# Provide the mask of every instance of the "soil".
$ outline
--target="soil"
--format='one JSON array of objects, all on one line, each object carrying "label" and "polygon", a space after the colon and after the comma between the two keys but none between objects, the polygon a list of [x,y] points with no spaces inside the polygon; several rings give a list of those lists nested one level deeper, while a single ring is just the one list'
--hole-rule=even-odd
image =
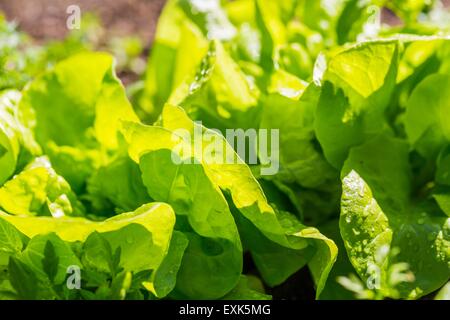
[{"label": "soil", "polygon": [[[151,45],[155,30],[158,17],[166,0],[0,0],[0,11],[4,12],[8,20],[15,20],[21,29],[29,34],[37,41],[44,41],[50,39],[62,39],[67,33],[66,21],[68,16],[66,12],[67,7],[74,4],[79,6],[82,13],[89,12],[93,12],[99,16],[107,31],[107,36],[116,36],[137,35],[141,37],[147,50]],[[400,23],[397,18],[389,12],[385,12],[383,17],[386,22],[394,25]],[[450,6],[450,0],[442,0],[445,6]]]},{"label": "soil", "polygon": [[69,5],[79,5],[82,14],[86,12],[93,12],[98,15],[109,36],[115,36],[138,35],[143,40],[147,48],[151,44],[155,30],[158,17],[166,0],[0,0],[0,11],[4,12],[8,20],[15,20],[18,24],[20,29],[29,34],[38,41],[43,41],[51,39],[62,39],[69,31],[66,26],[66,21],[68,17],[66,11]]}]

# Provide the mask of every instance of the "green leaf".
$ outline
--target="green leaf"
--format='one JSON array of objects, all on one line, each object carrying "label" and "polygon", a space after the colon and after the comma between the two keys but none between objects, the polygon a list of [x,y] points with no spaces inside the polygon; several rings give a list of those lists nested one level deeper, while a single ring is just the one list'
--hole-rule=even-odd
[{"label": "green leaf", "polygon": [[111,246],[107,240],[101,234],[97,232],[92,232],[86,240],[83,245],[83,249],[82,258],[83,265],[89,268],[109,273],[114,274],[115,271],[113,267],[112,256],[112,250]]},{"label": "green leaf", "polygon": [[320,33],[324,39],[332,44],[336,43],[336,31],[338,18],[343,8],[347,1],[339,0],[315,0],[305,0],[300,2],[296,13],[299,20],[309,28],[316,31],[320,32]]},{"label": "green leaf", "polygon": [[42,261],[43,269],[44,271],[47,275],[50,281],[52,282],[54,281],[58,271],[59,259],[59,258],[56,253],[54,246],[51,241],[47,241],[47,242],[44,249],[44,257]]},{"label": "green leaf", "polygon": [[276,63],[278,63],[281,69],[276,70],[275,73],[282,69],[302,79],[310,79],[312,75],[313,67],[313,63],[312,58],[304,46],[296,42],[292,43],[278,46],[276,53]]},{"label": "green leaf", "polygon": [[89,194],[87,197],[91,202],[93,209],[97,214],[104,215],[110,215],[116,212],[124,212],[129,211],[151,201],[146,189],[142,181],[140,167],[127,156],[119,156],[107,164],[99,168],[88,181],[87,190]]},{"label": "green leaf", "polygon": [[337,253],[337,248],[333,241],[323,236],[317,229],[303,225],[291,214],[287,212],[278,211],[277,216],[279,223],[283,226],[285,234],[289,239],[292,244],[289,248],[270,241],[266,238],[253,226],[243,217],[237,217],[241,235],[243,242],[251,251],[252,257],[266,283],[270,286],[274,286],[282,283],[302,267],[308,264],[316,286],[316,297],[318,298],[322,291],[329,273],[336,259]]},{"label": "green leaf", "polygon": [[279,45],[286,43],[286,29],[281,17],[281,7],[279,3],[268,0],[255,0],[255,17],[257,26],[261,33],[261,64],[266,70],[271,71],[274,67],[274,63],[273,61],[275,53],[275,48]]},{"label": "green leaf", "polygon": [[396,0],[386,2],[388,8],[392,10],[403,19],[406,24],[410,24],[414,22],[425,8],[431,3],[425,0],[408,0],[404,1]]},{"label": "green leaf", "polygon": [[[202,127],[190,120],[181,108],[166,104],[163,115],[163,127],[152,127],[130,123],[125,124],[124,134],[129,144],[129,153],[131,158],[139,163],[141,157],[148,153],[162,149],[175,150],[177,143],[188,150],[189,154],[183,154],[184,159],[194,157],[199,161],[203,158],[203,150],[215,142],[224,147],[238,163],[227,164],[224,157],[226,153],[216,155],[220,161],[216,163],[206,158],[201,162],[201,168],[181,163],[181,166],[176,166],[172,160],[170,152],[166,152],[168,157],[161,169],[166,168],[171,171],[173,177],[177,172],[177,168],[187,167],[187,170],[204,171],[206,175],[205,179],[209,179],[216,193],[219,189],[230,191],[234,202],[239,204],[239,209],[271,239],[276,242],[287,244],[288,243],[272,209],[267,203],[259,185],[247,165],[241,161],[222,136],[215,132]],[[195,141],[181,139],[177,132],[186,132],[194,136],[194,129],[197,133],[206,132],[215,139],[204,141],[202,150],[188,147]],[[241,192],[243,187],[247,190],[245,194]],[[166,191],[165,197],[169,196]],[[181,129],[186,131],[176,131]]]},{"label": "green leaf", "polygon": [[26,116],[27,108],[18,108],[18,104],[22,95],[19,92],[12,90],[0,92],[0,186],[9,178],[11,177],[17,168],[23,165],[23,161],[27,160],[29,155],[36,155],[40,153],[40,148],[35,141],[28,125]]},{"label": "green leaf", "polygon": [[425,157],[436,157],[441,147],[450,140],[450,128],[448,116],[448,112],[450,109],[450,76],[445,74],[433,74],[424,79],[415,89],[412,93],[408,101],[405,119],[405,128],[411,145]]},{"label": "green leaf", "polygon": [[72,250],[70,246],[54,233],[50,233],[46,235],[38,235],[32,238],[25,249],[20,255],[19,258],[21,262],[26,264],[35,275],[36,277],[42,281],[49,280],[54,284],[61,284],[65,281],[67,274],[68,267],[75,265],[80,267],[81,265],[79,260]]},{"label": "green leaf", "polygon": [[[239,28],[235,38],[232,41],[230,45],[230,53],[236,61],[240,64],[242,69],[245,69],[245,61],[252,64],[246,64],[259,69],[259,66],[255,65],[260,61],[261,55],[261,43],[258,30],[253,26],[248,23],[243,23]],[[250,72],[246,72],[247,74]]]},{"label": "green leaf", "polygon": [[[314,125],[315,109],[319,94],[318,89],[313,85],[309,85],[298,100],[290,99],[277,94],[271,94],[263,101],[263,113],[260,128],[269,130],[278,129],[280,138],[279,145],[279,159],[274,160],[280,163],[280,170],[274,179],[279,180],[284,183],[296,183],[304,187],[311,188],[319,188],[326,184],[332,183],[336,178],[338,174],[327,162],[318,146],[314,131]],[[261,158],[261,160],[264,164],[268,159]],[[276,156],[276,154],[270,156]]]},{"label": "green leaf", "polygon": [[195,75],[186,79],[172,94],[169,100],[169,104],[179,105],[183,107],[194,120],[202,120],[206,126],[213,127],[218,129],[229,128],[248,128],[255,127],[259,110],[257,103],[259,91],[254,85],[252,85],[240,68],[227,52],[222,44],[217,41],[213,41],[210,45],[209,50],[202,62]]},{"label": "green leaf", "polygon": [[[208,50],[208,42],[201,30],[195,23],[188,18],[179,4],[179,0],[168,0],[159,18],[155,36],[146,73],[144,89],[144,93],[142,97],[139,101],[139,106],[142,110],[141,118],[146,122],[152,123],[157,119],[164,105],[167,101],[173,89],[178,87],[184,80],[189,75],[194,71]],[[184,54],[189,50],[189,55]]]},{"label": "green leaf", "polygon": [[114,300],[124,300],[127,294],[127,292],[130,288],[132,281],[132,276],[131,272],[122,272],[112,281],[111,288],[111,299]]},{"label": "green leaf", "polygon": [[326,158],[334,167],[339,169],[345,160],[351,147],[358,145],[388,129],[384,113],[395,85],[397,66],[397,43],[393,41],[382,41],[378,42],[368,42],[356,45],[336,55],[329,61],[323,80],[321,97],[317,108],[315,124],[316,134]]},{"label": "green leaf", "polygon": [[[234,229],[234,219],[228,215],[230,205],[235,207],[239,217],[244,221],[248,220],[251,227],[262,234],[261,238],[273,243],[282,253],[284,249],[299,256],[281,276],[267,272],[266,281],[273,285],[285,280],[291,274],[303,266],[315,254],[303,256],[302,251],[308,244],[318,242],[316,249],[310,249],[318,254],[317,263],[312,262],[319,290],[334,260],[335,255],[334,244],[326,239],[314,240],[321,237],[316,230],[309,230],[298,236],[291,236],[287,234],[273,209],[268,203],[258,183],[252,174],[249,167],[238,157],[222,136],[191,121],[181,108],[166,105],[161,122],[163,127],[151,127],[138,124],[126,123],[124,127],[124,135],[129,144],[129,154],[132,159],[141,164],[144,180],[152,197],[170,202],[179,216],[188,213],[189,224],[199,235],[212,237],[211,240],[198,238],[193,233],[189,233],[190,243],[186,251],[183,261],[188,261],[197,267],[192,270],[200,270],[207,268],[217,268],[218,261],[205,266],[206,260],[200,264],[193,260],[192,250],[198,250],[210,243],[212,251],[207,255],[225,255],[226,251],[219,248],[227,242],[210,241],[220,233],[227,235],[224,231]],[[191,217],[197,208],[207,207],[197,212],[204,216],[207,212],[223,213],[216,220],[210,220],[208,224],[202,224],[202,228],[194,223],[198,218]],[[192,136],[200,133],[207,133],[209,138],[203,137],[202,149],[192,146],[193,141],[186,139],[186,134]],[[203,158],[203,152],[213,143],[221,148],[214,161],[210,161],[208,153]],[[223,231],[218,229],[213,232],[208,225],[213,222],[227,226]],[[245,246],[255,251],[261,245],[250,242]],[[177,145],[186,151],[180,155],[171,151],[176,149]],[[182,265],[177,284],[181,283],[180,277],[186,269]],[[225,157],[232,155],[236,162],[227,162]],[[220,190],[229,196],[228,206]],[[265,263],[276,262],[276,257],[260,263]],[[190,159],[189,163],[180,162],[180,156],[185,160]],[[211,200],[206,203],[202,200],[206,197]],[[177,134],[184,130],[183,138]],[[153,170],[150,175],[144,173],[148,170]],[[326,241],[325,248],[319,243]],[[222,269],[230,263],[224,265],[220,261]],[[190,280],[194,275],[188,272]],[[201,192],[201,198],[195,192]],[[228,235],[223,239],[232,239]],[[194,158],[198,163],[191,163]],[[192,280],[189,284],[192,291]],[[222,257],[231,261],[230,257]],[[241,232],[241,237],[247,236]]]},{"label": "green leaf", "polygon": [[[11,216],[0,212],[0,219],[6,220],[27,236],[32,237],[53,232],[57,234],[62,240],[71,242],[78,241],[84,241],[95,231],[101,233],[110,244],[114,253],[120,245],[122,253],[121,266],[127,270],[139,271],[158,268],[164,258],[169,247],[170,240],[175,222],[175,216],[171,207],[162,203],[153,203],[142,206],[133,212],[124,213],[100,222],[95,222],[80,218],[59,218]],[[141,252],[147,252],[144,256]]]},{"label": "green leaf", "polygon": [[[439,0],[232,0],[167,0],[160,15],[144,77],[133,84],[133,74],[142,75],[141,43],[134,38],[99,42],[100,26],[84,16],[82,30],[70,32],[65,40],[34,44],[0,14],[0,299],[146,299],[268,299],[265,289],[288,300],[296,277],[309,273],[312,283],[304,283],[295,289],[295,296],[308,296],[314,285],[316,299],[417,299],[442,290],[437,299],[446,297],[450,272],[450,120],[447,114],[450,66],[449,13]],[[101,47],[118,55],[117,69],[129,86],[126,91],[115,73],[115,59],[107,53],[89,52]],[[81,288],[71,289],[77,275],[80,270]]]},{"label": "green leaf", "polygon": [[36,299],[38,292],[37,278],[27,265],[23,263],[19,260],[13,257],[11,257],[9,261],[8,269],[11,283],[14,288],[21,299],[32,300]]},{"label": "green leaf", "polygon": [[436,162],[436,168],[435,179],[436,183],[437,183],[443,186],[450,186],[450,149],[447,145],[446,147],[442,148],[441,152],[440,152]]},{"label": "green leaf", "polygon": [[[418,298],[437,289],[448,281],[450,264],[450,242],[449,233],[450,221],[432,201],[410,201],[410,173],[408,163],[408,144],[398,140],[382,136],[369,141],[364,145],[352,149],[342,171],[343,189],[340,224],[341,232],[350,260],[358,274],[365,281],[374,281],[381,296],[395,298]],[[428,270],[433,270],[432,276]]]},{"label": "green leaf", "polygon": [[28,241],[28,238],[19,231],[10,223],[0,218],[0,252],[9,254],[13,254],[20,253]]},{"label": "green leaf", "polygon": [[359,34],[361,34],[364,30],[364,26],[370,23],[370,19],[376,19],[375,15],[379,14],[379,8],[374,6],[370,1],[358,0],[349,0],[351,1],[346,1],[343,9],[337,21],[336,28],[337,37],[337,41],[340,45],[357,40]]},{"label": "green leaf", "polygon": [[[439,58],[439,53],[448,41],[437,37],[418,37],[410,41],[405,43],[405,47],[400,60],[397,81],[399,83],[403,81],[412,81],[413,83],[409,90],[411,90],[427,76],[432,73],[436,72],[439,66],[436,67],[436,64],[440,65],[439,61],[446,57]],[[403,98],[409,98],[410,92]]]},{"label": "green leaf", "polygon": [[179,0],[179,4],[185,13],[202,31],[205,36],[209,39],[215,39],[223,41],[227,41],[234,37],[236,33],[236,29],[229,21],[225,11],[222,8],[220,0],[211,0],[206,2],[191,0]]},{"label": "green leaf", "polygon": [[0,207],[10,214],[17,215],[37,215],[58,217],[65,216],[80,216],[84,215],[84,210],[83,206],[77,199],[66,180],[55,172],[47,157],[38,157],[23,170],[23,171],[7,182],[0,188]]},{"label": "green leaf", "polygon": [[450,218],[450,195],[448,191],[448,190],[445,192],[439,193],[437,192],[432,195],[443,212],[449,216]]},{"label": "green leaf", "polygon": [[323,225],[320,225],[319,230],[330,239],[332,239],[338,248],[338,255],[335,263],[329,274],[328,279],[322,292],[319,297],[320,300],[353,300],[354,296],[351,292],[343,287],[338,281],[338,277],[347,277],[353,273],[354,271],[353,267],[348,258],[344,243],[341,236],[339,228],[339,221],[338,219],[332,220]]},{"label": "green leaf", "polygon": [[447,283],[438,293],[435,297],[435,300],[450,300],[450,283]]},{"label": "green leaf", "polygon": [[[175,165],[170,151],[163,149],[145,154],[139,160],[144,182],[152,198],[171,204],[178,216],[186,216],[190,226],[198,235],[191,235],[196,239],[189,242],[179,273],[177,284],[177,289],[190,297],[197,297],[201,296],[218,298],[231,290],[240,274],[242,266],[242,250],[238,232],[226,201],[218,188],[211,183],[201,166],[191,165]],[[221,273],[210,279],[217,269],[217,262],[221,265]],[[216,249],[209,253],[206,243],[211,243]],[[208,282],[208,290],[204,289]],[[204,201],[205,197],[208,201]]]},{"label": "green leaf", "polygon": [[253,276],[242,275],[236,287],[232,291],[222,298],[224,300],[270,300],[273,298],[269,295],[265,294],[261,281],[257,278]]},{"label": "green leaf", "polygon": [[[34,80],[23,93],[23,97],[20,103],[20,108],[33,109],[35,114],[35,121],[34,130],[38,141],[49,156],[57,172],[65,177],[76,191],[80,189],[85,179],[94,169],[102,159],[101,147],[107,150],[115,150],[118,146],[118,130],[119,120],[138,120],[126,96],[125,91],[119,80],[114,73],[114,59],[106,53],[81,53],[59,63],[52,69]],[[67,157],[67,153],[76,154],[76,158]],[[72,170],[79,166],[83,166],[84,170]]]},{"label": "green leaf", "polygon": [[[132,223],[117,230],[105,232],[91,239],[92,241],[84,243],[89,247],[85,247],[85,262],[93,268],[97,268],[101,271],[109,272],[114,275],[119,271],[120,267],[128,271],[138,272],[144,270],[157,268],[166,254],[168,244],[171,234],[163,234],[157,235],[161,238],[164,237],[164,247],[158,247],[156,235],[140,224]],[[167,226],[161,226],[163,230],[167,230]]]},{"label": "green leaf", "polygon": [[[154,275],[151,290],[157,298],[164,298],[175,288],[179,269],[181,265],[183,256],[188,244],[188,239],[182,232],[174,231],[170,244],[170,246],[167,254],[159,268]],[[147,287],[148,282],[144,284]]]},{"label": "green leaf", "polygon": [[[150,282],[153,271],[151,270],[144,270],[133,274],[131,288],[135,289],[139,289],[143,287],[142,284],[145,282]],[[176,233],[176,232],[177,231],[173,232]]]}]

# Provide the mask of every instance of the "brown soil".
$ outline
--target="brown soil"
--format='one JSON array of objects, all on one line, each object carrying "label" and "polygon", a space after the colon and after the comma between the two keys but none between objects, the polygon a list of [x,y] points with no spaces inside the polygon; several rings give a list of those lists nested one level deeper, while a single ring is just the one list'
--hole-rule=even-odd
[{"label": "brown soil", "polygon": [[[78,5],[83,13],[90,12],[95,12],[100,18],[107,30],[107,36],[115,35],[119,36],[132,35],[136,35],[140,36],[148,48],[152,41],[155,30],[157,19],[166,0],[0,0],[0,11],[4,12],[9,20],[14,20],[18,22],[21,29],[31,35],[35,39],[39,41],[44,41],[50,39],[61,39],[67,34],[66,21],[68,15],[65,11],[69,5]],[[386,11],[384,17],[387,23],[394,24],[399,24],[398,18]],[[450,0],[443,0],[445,6],[450,6]]]},{"label": "brown soil", "polygon": [[78,5],[82,13],[89,12],[94,12],[100,17],[103,24],[106,28],[108,35],[115,35],[119,36],[130,35],[139,35],[148,47],[152,40],[158,18],[165,0],[0,0],[0,11],[4,12],[8,20],[15,20],[19,25],[20,29],[30,34],[34,38],[39,41],[51,39],[62,39],[67,33],[66,20],[68,16],[66,10],[69,5]]}]

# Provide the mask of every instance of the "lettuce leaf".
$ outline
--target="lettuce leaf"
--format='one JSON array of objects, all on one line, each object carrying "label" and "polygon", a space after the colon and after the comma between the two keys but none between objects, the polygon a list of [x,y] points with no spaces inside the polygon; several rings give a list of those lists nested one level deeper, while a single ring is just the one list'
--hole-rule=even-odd
[{"label": "lettuce leaf", "polygon": [[[450,86],[450,75],[437,73],[427,77],[415,88],[410,97],[407,104],[407,109],[405,117],[405,128],[410,144],[424,156],[427,157],[436,158],[440,150],[450,140],[450,128],[448,125],[447,117],[450,106],[448,94]],[[427,111],[424,113],[425,107]]]},{"label": "lettuce leaf", "polygon": [[[366,281],[375,281],[376,287],[383,297],[400,298],[418,298],[439,288],[448,281],[450,268],[450,240],[449,235],[450,219],[444,215],[436,204],[426,199],[422,201],[410,200],[412,190],[410,186],[411,181],[410,170],[408,166],[408,145],[400,140],[384,136],[380,136],[359,147],[352,149],[342,171],[343,192],[341,206],[340,229],[350,260],[359,276]],[[428,270],[434,270],[431,275]]]},{"label": "lettuce leaf", "polygon": [[41,153],[40,147],[34,139],[33,134],[28,125],[30,120],[29,115],[29,110],[25,108],[19,108],[18,105],[21,98],[20,92],[12,90],[8,90],[0,93],[0,186],[9,179],[15,172],[23,167],[29,159]]},{"label": "lettuce leaf", "polygon": [[217,41],[212,41],[210,45],[209,49],[196,73],[190,77],[186,78],[184,82],[176,89],[168,100],[170,104],[179,105],[185,109],[194,120],[202,120],[206,126],[221,129],[238,127],[239,128],[251,128],[257,125],[259,109],[258,104],[259,91],[249,80],[229,54],[221,43]]},{"label": "lettuce leaf", "polygon": [[337,54],[329,62],[322,80],[322,92],[317,108],[315,126],[317,137],[323,149],[326,158],[335,168],[339,169],[345,160],[351,147],[358,145],[385,130],[389,130],[384,113],[387,107],[395,85],[397,66],[398,44],[394,41],[380,41],[363,43]]},{"label": "lettuce leaf", "polygon": [[[290,214],[275,211],[268,203],[260,186],[248,167],[230,147],[222,136],[193,122],[181,108],[166,104],[161,121],[162,127],[156,126],[151,127],[133,123],[124,123],[124,135],[129,144],[129,153],[131,158],[140,164],[145,184],[153,198],[171,203],[178,216],[187,214],[188,227],[183,223],[183,228],[191,228],[198,234],[214,238],[222,234],[225,239],[235,238],[240,248],[239,236],[230,209],[234,215],[245,247],[249,249],[265,281],[272,286],[280,283],[309,262],[318,290],[319,295],[337,253],[337,249],[332,241],[321,235],[316,229],[304,227]],[[206,133],[209,138],[202,137],[203,141],[202,150],[190,145],[194,142],[180,135],[180,128],[185,134]],[[224,255],[226,245],[216,240],[202,250],[211,250],[209,260],[219,254]],[[209,161],[208,154],[203,152],[214,144],[222,146],[223,154],[214,154],[219,161]],[[198,219],[211,211],[215,212],[216,219],[207,219],[208,223],[199,225]],[[175,158],[181,156],[173,153],[177,143],[185,147],[186,152],[181,155],[183,159]],[[189,233],[192,248],[198,250],[200,245],[199,238]],[[213,295],[213,290],[224,290],[220,287],[215,288],[214,283],[224,277],[222,273],[213,283],[209,278],[209,289]],[[241,262],[236,262],[235,269],[236,283],[240,275]],[[183,275],[185,269],[199,270],[182,264],[179,274]],[[224,227],[211,233],[213,222]],[[193,159],[198,162],[190,165],[182,162],[181,160]],[[227,150],[236,162],[226,162]],[[189,281],[189,290],[194,290],[196,282]],[[209,269],[203,264],[201,277],[205,277],[205,270]],[[201,199],[195,192],[200,192],[197,185],[202,185]],[[232,267],[230,258],[224,256],[228,261],[226,268]],[[187,260],[196,267],[200,262]],[[189,257],[190,247],[188,247],[185,256]],[[176,285],[185,283],[179,278]],[[253,241],[260,234],[261,241]],[[211,200],[207,203],[203,202],[204,197]],[[235,258],[241,257],[241,248]],[[226,265],[220,265],[224,274]],[[186,288],[178,289],[186,294]],[[195,274],[189,274],[191,280]],[[208,261],[204,256],[201,261]],[[203,287],[201,293],[206,294]],[[205,207],[209,209],[198,210]]]},{"label": "lettuce leaf", "polygon": [[56,174],[47,157],[38,157],[21,172],[3,185],[0,189],[0,207],[10,214],[17,215],[42,215],[51,216],[58,218],[66,215],[71,216],[80,216],[84,215],[84,210],[83,206],[78,200],[66,180],[62,177]]},{"label": "lettuce leaf", "polygon": [[[139,281],[139,285],[143,285],[157,297],[165,297],[173,288],[180,260],[187,242],[184,236],[178,233],[172,238],[172,233],[175,222],[175,216],[170,206],[162,203],[151,203],[143,206],[132,212],[122,214],[101,222],[95,222],[80,218],[60,218],[13,216],[0,212],[0,223],[1,227],[0,238],[0,251],[6,254],[20,276],[23,270],[28,270],[36,281],[36,286],[46,286],[47,290],[30,291],[27,295],[36,294],[33,298],[44,298],[61,297],[58,291],[59,285],[66,280],[69,267],[77,266],[84,272],[89,272],[85,275],[91,282],[107,274],[112,274],[114,278],[124,271],[135,274],[150,271],[154,271],[150,276]],[[11,283],[19,295],[24,294],[12,274]],[[44,260],[47,254],[51,255],[50,261]],[[94,285],[88,281],[84,285],[88,287]],[[50,241],[52,248],[48,254]]]},{"label": "lettuce leaf", "polygon": [[76,192],[81,191],[85,185],[85,181],[99,165],[103,163],[108,151],[116,150],[119,145],[118,128],[120,120],[138,120],[126,96],[124,88],[113,71],[114,60],[110,55],[103,53],[81,53],[59,63],[50,71],[35,79],[24,92],[20,104],[20,109],[33,110],[35,117],[33,128],[37,140],[50,159],[57,173],[62,175],[71,185]]}]

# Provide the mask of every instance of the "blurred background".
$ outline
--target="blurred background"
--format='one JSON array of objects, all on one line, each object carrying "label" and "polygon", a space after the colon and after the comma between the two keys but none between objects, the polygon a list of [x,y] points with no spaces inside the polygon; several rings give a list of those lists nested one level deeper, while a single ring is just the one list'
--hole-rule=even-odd
[{"label": "blurred background", "polygon": [[[81,9],[82,13],[90,12],[94,14],[105,28],[107,36],[123,36],[134,35],[140,37],[147,48],[151,44],[155,29],[157,20],[166,0],[32,0],[0,0],[0,11],[3,11],[7,19],[15,21],[20,27],[20,29],[29,34],[35,39],[39,41],[51,39],[61,39],[65,37],[68,31],[65,25],[67,17],[66,8],[70,5],[77,4]],[[392,23],[398,22],[398,19],[390,12],[386,10],[383,18]],[[450,6],[450,0],[443,0],[444,6]]]},{"label": "blurred background", "polygon": [[[14,69],[20,69],[20,64],[27,65],[36,65],[36,71],[43,68],[42,64],[50,64],[79,51],[87,49],[109,51],[116,57],[118,74],[125,85],[132,83],[141,77],[145,70],[147,58],[154,36],[157,21],[166,0],[38,0],[34,1],[26,0],[0,0],[0,59],[7,56],[9,61],[15,64]],[[80,7],[82,17],[80,30],[69,30],[65,24],[69,15],[66,11],[69,5],[76,5]],[[20,79],[18,74],[16,80],[10,73],[7,80],[0,78],[0,89],[24,83],[29,79]],[[33,63],[26,63],[27,59],[31,59]],[[32,70],[26,70],[29,74],[33,74]],[[20,50],[22,55],[15,57]],[[3,83],[5,80],[12,83]]]},{"label": "blurred background", "polygon": [[66,10],[67,7],[74,4],[79,6],[82,13],[91,12],[95,14],[101,22],[110,36],[138,35],[146,44],[150,44],[156,25],[156,21],[166,0],[36,0],[32,1],[28,0],[0,0],[0,11],[3,11],[8,20],[14,20],[20,27],[20,29],[26,32],[38,40],[57,39],[61,39],[65,37],[68,31],[66,27],[66,21],[67,17]]},{"label": "blurred background", "polygon": [[[166,0],[0,0],[0,66],[4,66],[2,71],[0,67],[0,90],[9,87],[19,88],[29,80],[29,76],[36,74],[68,56],[83,50],[100,50],[112,53],[117,59],[117,71],[118,75],[127,87],[142,78],[145,72],[156,29],[156,25]],[[69,15],[66,11],[69,5],[76,5],[80,7],[82,16],[80,30],[69,30],[66,26],[66,22]],[[403,21],[390,10],[384,8],[381,21],[392,26],[401,25]],[[450,0],[441,0],[443,6],[450,6]],[[398,0],[393,0],[392,3],[403,3]],[[7,73],[9,77],[2,77],[2,73]],[[138,83],[131,91],[143,84]],[[423,0],[430,3],[436,0]]]}]

